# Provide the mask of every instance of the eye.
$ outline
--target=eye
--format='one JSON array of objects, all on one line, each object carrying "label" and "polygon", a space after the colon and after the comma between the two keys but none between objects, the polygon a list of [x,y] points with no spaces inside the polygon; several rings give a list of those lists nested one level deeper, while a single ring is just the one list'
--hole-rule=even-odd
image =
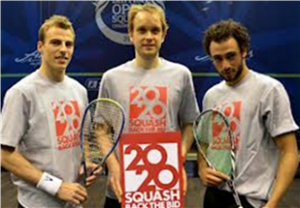
[{"label": "eye", "polygon": [[56,39],[52,40],[51,39],[50,44],[57,46],[61,44],[61,41]]},{"label": "eye", "polygon": [[220,63],[222,61],[222,57],[218,56],[215,56],[211,58],[213,62],[218,63]]},{"label": "eye", "polygon": [[236,53],[230,53],[226,55],[226,59],[230,61],[234,60],[236,56]]},{"label": "eye", "polygon": [[138,28],[138,32],[141,33],[141,34],[146,33],[146,29],[142,27],[140,28]]},{"label": "eye", "polygon": [[73,47],[74,43],[71,41],[67,41],[66,43],[66,47],[69,47],[67,48]]},{"label": "eye", "polygon": [[158,28],[154,28],[153,30],[152,28],[152,33],[155,34],[159,34],[161,30]]}]

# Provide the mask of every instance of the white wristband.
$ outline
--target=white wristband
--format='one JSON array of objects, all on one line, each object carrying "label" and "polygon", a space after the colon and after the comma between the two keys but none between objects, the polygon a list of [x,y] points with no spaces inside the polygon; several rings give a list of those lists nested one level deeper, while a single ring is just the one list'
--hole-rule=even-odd
[{"label": "white wristband", "polygon": [[36,187],[54,196],[58,191],[62,183],[62,180],[58,178],[53,176],[46,172],[44,172],[38,183]]}]

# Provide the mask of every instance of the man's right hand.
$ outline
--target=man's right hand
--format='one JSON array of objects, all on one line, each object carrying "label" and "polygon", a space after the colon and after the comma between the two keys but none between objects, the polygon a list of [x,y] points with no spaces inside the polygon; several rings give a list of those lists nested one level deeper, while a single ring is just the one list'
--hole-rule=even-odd
[{"label": "man's right hand", "polygon": [[203,185],[208,186],[218,186],[225,182],[226,181],[230,179],[228,175],[224,174],[209,167],[202,167],[204,168],[199,168],[198,174],[203,184]]},{"label": "man's right hand", "polygon": [[87,196],[87,191],[83,186],[78,183],[63,182],[60,187],[56,195],[59,199],[72,203],[78,205],[83,203],[87,199],[88,195]]}]

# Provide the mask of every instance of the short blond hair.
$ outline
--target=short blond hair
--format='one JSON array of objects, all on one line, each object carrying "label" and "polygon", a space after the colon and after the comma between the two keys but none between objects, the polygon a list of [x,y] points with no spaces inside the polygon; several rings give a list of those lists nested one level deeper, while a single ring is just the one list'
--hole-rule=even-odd
[{"label": "short blond hair", "polygon": [[131,32],[133,31],[134,25],[133,23],[136,16],[139,12],[145,11],[153,14],[154,13],[158,14],[160,18],[162,24],[162,28],[163,32],[167,32],[167,31],[169,27],[167,23],[165,13],[161,7],[157,5],[147,3],[142,5],[140,4],[133,4],[130,8],[129,12],[128,13],[128,31]]},{"label": "short blond hair", "polygon": [[44,43],[47,30],[52,27],[56,27],[67,30],[71,30],[71,31],[73,34],[75,40],[75,32],[71,22],[69,20],[66,16],[58,15],[52,15],[48,20],[47,18],[41,27],[40,26],[39,33],[39,41],[43,42]]}]

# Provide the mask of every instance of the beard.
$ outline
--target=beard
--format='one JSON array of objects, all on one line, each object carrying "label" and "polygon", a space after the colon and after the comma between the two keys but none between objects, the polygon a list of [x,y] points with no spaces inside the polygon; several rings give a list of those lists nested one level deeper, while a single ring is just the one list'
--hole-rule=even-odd
[{"label": "beard", "polygon": [[[227,82],[234,82],[239,79],[239,78],[241,75],[243,71],[244,65],[242,61],[239,66],[236,69],[232,68],[226,69],[221,72],[223,73],[218,72],[221,77]],[[225,73],[224,71],[229,71],[229,73]]]}]

